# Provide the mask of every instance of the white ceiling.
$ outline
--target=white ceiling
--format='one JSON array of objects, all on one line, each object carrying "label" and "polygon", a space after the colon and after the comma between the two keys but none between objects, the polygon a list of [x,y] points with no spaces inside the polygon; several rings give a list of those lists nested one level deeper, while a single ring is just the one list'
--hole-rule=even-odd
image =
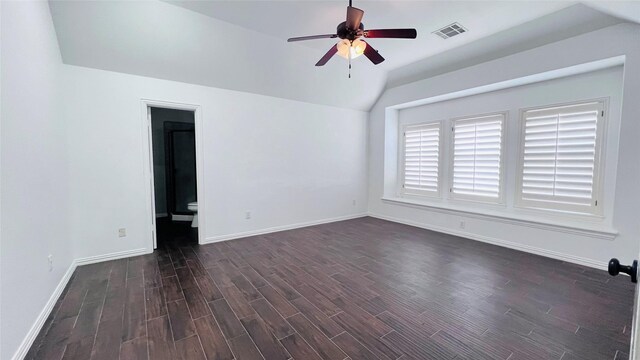
[{"label": "white ceiling", "polygon": [[[356,1],[353,5],[366,11],[363,21],[367,28],[415,27],[418,31],[418,40],[373,39],[369,41],[388,60],[376,67],[363,58],[354,60],[352,78],[348,80],[346,61],[336,56],[324,67],[314,67],[315,62],[335,43],[330,39],[288,44],[287,37],[331,33],[345,17],[347,1],[144,1],[132,2],[110,1],[49,1],[64,62],[69,64],[249,92],[321,104],[365,110],[370,108],[384,88],[389,74],[401,74],[399,82],[405,82],[421,72],[401,71],[406,68],[425,69],[424,63],[434,56],[492,36],[509,46],[509,39],[555,38],[548,33],[560,29],[567,36],[571,36],[570,28],[590,31],[619,20],[590,9],[588,21],[576,22],[575,17],[586,7],[567,1]],[[430,33],[455,21],[468,28],[469,32],[446,41]],[[551,20],[541,21],[550,14],[561,14]],[[484,50],[476,47],[476,58]],[[520,37],[509,37],[511,30]]]},{"label": "white ceiling", "polygon": [[[366,29],[387,28],[417,28],[419,37],[415,40],[382,39],[368,40],[387,60],[378,67],[387,71],[518,25],[572,5],[575,2],[565,1],[411,1],[392,0],[362,1],[354,0],[353,5],[365,11],[363,22]],[[348,1],[182,1],[168,0],[169,3],[230,23],[284,40],[291,37],[298,36],[335,33],[337,25],[345,20]],[[444,40],[431,32],[457,21],[470,30],[467,34]],[[320,39],[290,45],[308,47],[326,52],[336,41],[332,39]]]},{"label": "white ceiling", "polygon": [[618,0],[616,1],[587,1],[584,3],[593,8],[628,21],[631,22],[640,23],[640,1],[636,0],[626,1]]},{"label": "white ceiling", "polygon": [[391,70],[388,74],[387,87],[392,87],[404,84],[420,79],[427,78],[531,49],[616,24],[623,22],[620,18],[607,15],[582,4],[576,4],[521,25],[469,43],[419,60],[408,65]]}]

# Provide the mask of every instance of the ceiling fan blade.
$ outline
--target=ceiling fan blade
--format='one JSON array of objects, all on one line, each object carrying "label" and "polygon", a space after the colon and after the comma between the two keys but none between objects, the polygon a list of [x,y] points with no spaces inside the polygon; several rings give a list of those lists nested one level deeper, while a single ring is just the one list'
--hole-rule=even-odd
[{"label": "ceiling fan blade", "polygon": [[337,46],[338,45],[334,45],[334,46],[330,48],[328,52],[314,65],[317,66],[322,66],[326,64],[337,52],[338,51]]},{"label": "ceiling fan blade", "polygon": [[317,39],[331,38],[335,38],[339,37],[335,34],[327,34],[323,35],[318,35],[306,36],[289,38],[287,41],[290,42],[301,41]]},{"label": "ceiling fan blade", "polygon": [[399,38],[414,39],[417,37],[417,33],[416,29],[375,29],[369,30],[364,31],[364,37],[369,38]]},{"label": "ceiling fan blade", "polygon": [[347,6],[347,10],[346,27],[351,30],[357,30],[361,27],[360,26],[364,13],[364,11],[360,9],[351,6]]},{"label": "ceiling fan blade", "polygon": [[373,48],[369,43],[365,43],[367,44],[364,51],[364,55],[375,65],[379,64],[385,60],[378,52],[378,51]]}]

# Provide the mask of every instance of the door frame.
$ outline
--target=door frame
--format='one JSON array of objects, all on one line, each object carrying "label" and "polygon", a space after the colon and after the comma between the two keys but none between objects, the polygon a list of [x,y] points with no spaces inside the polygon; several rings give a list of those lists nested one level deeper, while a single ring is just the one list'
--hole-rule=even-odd
[{"label": "door frame", "polygon": [[155,201],[155,193],[153,163],[153,144],[150,107],[190,111],[194,112],[196,152],[196,171],[198,214],[198,243],[202,245],[205,241],[205,208],[204,163],[202,110],[200,105],[147,99],[141,99],[141,118],[143,147],[142,145],[143,169],[145,183],[146,217],[147,228],[150,235],[147,250],[151,254],[157,246],[156,220]]},{"label": "door frame", "polygon": [[[629,355],[629,359],[634,360],[640,360],[640,318],[639,320],[640,312],[640,303],[639,284],[635,284],[634,303],[633,318],[632,322],[631,337],[630,350]],[[640,275],[640,268],[637,274],[637,276]]]}]

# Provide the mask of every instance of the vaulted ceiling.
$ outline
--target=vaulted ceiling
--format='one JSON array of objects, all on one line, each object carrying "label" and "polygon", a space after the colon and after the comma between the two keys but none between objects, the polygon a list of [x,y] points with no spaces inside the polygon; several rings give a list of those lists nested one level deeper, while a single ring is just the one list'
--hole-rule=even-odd
[{"label": "vaulted ceiling", "polygon": [[[329,39],[287,44],[286,39],[293,36],[332,33],[345,16],[347,1],[146,1],[132,2],[110,1],[50,1],[50,7],[64,63],[69,64],[254,93],[315,103],[364,110],[370,108],[388,83],[394,85],[409,82],[418,77],[475,61],[486,61],[489,57],[536,46],[617,23],[620,19],[569,1],[375,1],[355,1],[353,5],[366,11],[363,21],[367,28],[415,27],[418,31],[418,40],[370,39],[373,44],[387,60],[376,67],[363,57],[354,60],[351,79],[347,77],[347,61],[336,56],[325,67],[314,67],[315,63],[336,41]],[[444,41],[431,32],[453,22],[458,22],[469,29],[467,33]],[[600,10],[608,10],[607,6],[597,3]],[[610,11],[630,12],[624,8]]]}]

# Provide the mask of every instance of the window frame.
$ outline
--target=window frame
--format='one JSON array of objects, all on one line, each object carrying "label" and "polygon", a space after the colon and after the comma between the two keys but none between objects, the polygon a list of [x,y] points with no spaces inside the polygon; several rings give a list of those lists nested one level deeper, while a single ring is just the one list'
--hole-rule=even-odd
[{"label": "window frame", "polygon": [[[519,109],[519,133],[517,168],[515,183],[514,207],[521,209],[539,211],[543,213],[563,213],[567,215],[582,217],[595,217],[602,218],[604,213],[604,185],[605,163],[601,160],[605,158],[609,109],[609,97],[603,98],[590,99],[536,106]],[[592,200],[589,206],[540,200],[523,199],[524,150],[526,131],[526,121],[525,114],[530,111],[585,105],[597,102],[599,108],[598,121],[596,125],[596,135],[592,194]]]},{"label": "window frame", "polygon": [[[438,120],[434,121],[428,121],[417,123],[400,124],[399,135],[402,141],[399,141],[398,157],[398,177],[397,194],[401,197],[410,197],[436,199],[442,199],[443,169],[443,155],[444,132],[445,120]],[[436,192],[421,190],[409,190],[404,187],[405,179],[405,149],[406,137],[405,135],[407,128],[432,125],[436,124],[439,126],[438,157],[438,169],[437,190]]]},{"label": "window frame", "polygon": [[[507,141],[506,137],[509,114],[507,110],[487,113],[453,118],[449,120],[450,135],[449,158],[449,193],[448,198],[455,202],[472,202],[497,205],[506,205],[505,200],[505,185],[506,163],[505,149],[507,148]],[[483,196],[466,194],[455,194],[453,190],[454,183],[455,139],[455,123],[459,121],[468,121],[497,115],[502,116],[502,123],[500,139],[500,161],[499,166],[500,170],[499,179],[499,194],[497,198],[492,198]]]}]

